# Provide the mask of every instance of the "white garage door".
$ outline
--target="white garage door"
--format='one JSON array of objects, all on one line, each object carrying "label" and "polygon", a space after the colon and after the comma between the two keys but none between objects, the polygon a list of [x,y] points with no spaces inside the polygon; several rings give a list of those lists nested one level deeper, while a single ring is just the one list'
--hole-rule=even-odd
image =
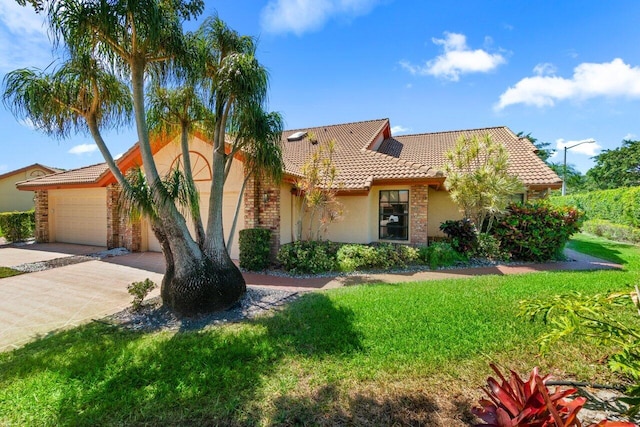
[{"label": "white garage door", "polygon": [[[226,240],[231,227],[238,197],[238,192],[225,192],[223,199],[223,225]],[[241,205],[231,252],[231,259],[239,259],[239,253],[238,232],[244,228],[244,200]],[[159,243],[149,225],[147,233],[148,237],[148,250],[153,251],[160,252],[161,248]],[[202,217],[206,228],[206,219],[208,214],[209,198],[209,193],[201,193],[200,204]],[[190,220],[188,222],[189,228],[193,236],[193,227]]]},{"label": "white garage door", "polygon": [[50,225],[53,232],[52,240],[58,242],[105,246],[107,242],[107,222],[106,189],[101,187],[94,189],[51,190],[49,194]]}]

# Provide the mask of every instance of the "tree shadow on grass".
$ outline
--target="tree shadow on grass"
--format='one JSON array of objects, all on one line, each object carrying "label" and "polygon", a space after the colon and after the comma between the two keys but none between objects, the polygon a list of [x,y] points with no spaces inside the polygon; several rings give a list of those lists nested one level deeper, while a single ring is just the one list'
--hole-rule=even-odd
[{"label": "tree shadow on grass", "polygon": [[378,390],[366,392],[358,392],[352,395],[343,397],[335,386],[327,385],[310,394],[296,397],[284,396],[276,399],[273,417],[270,425],[278,426],[300,425],[331,426],[438,426],[473,425],[475,419],[470,410],[470,404],[467,400],[455,399],[444,407],[421,391],[413,391],[389,392],[385,390]]},{"label": "tree shadow on grass", "polygon": [[581,240],[582,241],[570,241],[568,247],[573,250],[582,253],[607,260],[621,265],[628,264],[628,262],[625,258],[621,257],[622,252],[614,248],[627,248],[630,244],[607,242],[606,246],[598,242],[585,241]]},{"label": "tree shadow on grass", "polygon": [[352,326],[353,314],[350,310],[336,306],[325,294],[308,294],[274,315],[231,327],[207,329],[193,332],[148,334],[125,331],[96,322],[37,341],[8,354],[0,355],[0,403],[0,421],[18,425],[26,423],[60,425],[253,425],[258,423],[259,414],[252,410],[262,392],[261,388],[284,361],[307,358],[349,358],[351,354],[362,350],[359,333]]}]

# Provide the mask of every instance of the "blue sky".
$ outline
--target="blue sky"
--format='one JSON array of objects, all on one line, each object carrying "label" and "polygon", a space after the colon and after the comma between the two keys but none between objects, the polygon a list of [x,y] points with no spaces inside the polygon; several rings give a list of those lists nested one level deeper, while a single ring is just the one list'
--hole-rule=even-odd
[{"label": "blue sky", "polygon": [[[270,71],[269,109],[281,112],[289,129],[389,117],[395,134],[419,133],[506,125],[515,132],[523,131],[558,148],[591,139],[597,142],[570,149],[567,161],[585,172],[594,164],[589,158],[604,149],[619,148],[623,139],[640,139],[640,33],[637,29],[640,12],[640,1],[468,1],[446,2],[391,0],[207,0],[205,16],[216,13],[236,31],[259,38],[258,58]],[[0,128],[3,138],[0,160],[0,174],[36,162],[57,167],[72,168],[103,162],[89,135],[78,135],[63,141],[54,140],[33,129],[28,122],[18,122],[6,108],[0,105]],[[47,67],[53,60],[50,44],[40,17],[11,0],[0,0],[0,74],[25,66]],[[114,155],[123,152],[137,140],[132,128],[106,133],[106,139]],[[554,160],[562,163],[561,150]]]}]

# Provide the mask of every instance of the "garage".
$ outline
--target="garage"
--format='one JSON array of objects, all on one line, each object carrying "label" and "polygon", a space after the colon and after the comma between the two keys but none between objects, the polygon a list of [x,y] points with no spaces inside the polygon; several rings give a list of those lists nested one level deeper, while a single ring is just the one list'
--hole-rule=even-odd
[{"label": "garage", "polygon": [[106,188],[85,188],[83,189],[49,190],[49,225],[51,241],[101,246],[107,246],[107,221]]},{"label": "garage", "polygon": [[[226,239],[231,228],[238,198],[238,192],[232,191],[227,191],[223,197],[223,226]],[[244,228],[244,200],[241,205],[231,252],[231,259],[239,259],[239,245],[238,241],[239,231]],[[148,224],[146,233],[149,251],[155,251],[160,252],[161,248],[159,243]],[[206,219],[208,214],[209,200],[209,193],[200,193],[201,214],[206,227]],[[187,220],[189,229],[194,236],[193,229],[191,221]]]}]

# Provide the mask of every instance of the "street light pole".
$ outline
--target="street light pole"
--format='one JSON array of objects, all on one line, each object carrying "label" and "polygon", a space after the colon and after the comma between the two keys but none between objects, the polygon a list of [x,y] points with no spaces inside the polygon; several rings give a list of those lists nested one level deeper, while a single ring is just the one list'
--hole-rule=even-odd
[{"label": "street light pole", "polygon": [[565,146],[564,149],[563,175],[562,180],[562,196],[566,196],[566,181],[567,159],[567,150],[571,149],[580,145],[588,143],[595,143],[596,141],[592,139],[590,140],[586,140],[570,146]]}]

